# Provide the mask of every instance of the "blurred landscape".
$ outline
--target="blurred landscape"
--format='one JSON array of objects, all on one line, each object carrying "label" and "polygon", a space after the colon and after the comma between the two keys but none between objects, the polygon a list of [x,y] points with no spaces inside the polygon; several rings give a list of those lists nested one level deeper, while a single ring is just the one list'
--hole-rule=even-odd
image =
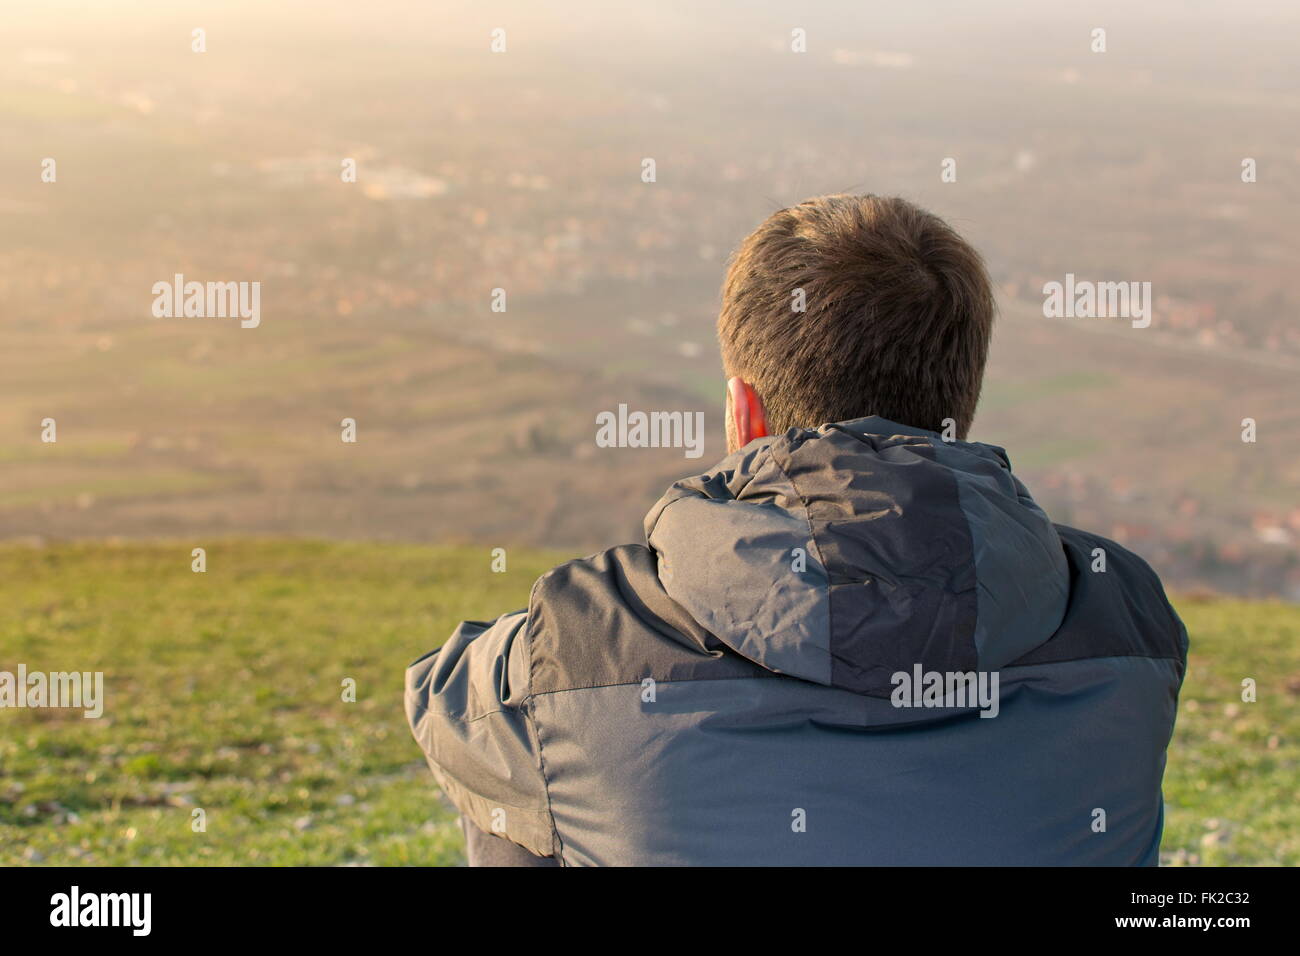
[{"label": "blurred landscape", "polygon": [[[986,254],[1003,308],[974,438],[1006,447],[1020,475],[1053,518],[1111,536],[1148,558],[1172,588],[1300,600],[1300,360],[1299,215],[1300,211],[1300,9],[1283,4],[1165,2],[1042,9],[1037,3],[737,4],[328,3],[62,2],[7,4],[0,45],[0,295],[7,346],[0,354],[0,538],[32,540],[277,536],[545,547],[566,555],[640,537],[641,518],[667,485],[723,457],[721,373],[712,331],[727,254],[769,212],[816,194],[851,190],[903,195],[946,217]],[[1151,281],[1156,301],[1150,329],[1103,319],[1044,319],[1041,287],[1068,274],[1100,281]],[[709,432],[703,460],[685,460],[680,449],[597,448],[594,416],[617,407],[704,411]],[[253,330],[227,318],[153,319],[151,286],[180,272],[189,280],[262,282],[262,324]],[[807,29],[808,53],[790,53],[791,28]],[[1106,27],[1109,51],[1090,53],[1090,30]],[[507,29],[507,53],[488,52],[494,27]],[[339,441],[342,418],[357,420],[358,443]],[[57,419],[58,443],[40,442],[43,418]],[[957,182],[939,182],[943,158],[957,159]],[[1244,157],[1258,160],[1258,183],[1241,182]],[[1258,443],[1240,441],[1245,417],[1258,420]],[[57,160],[57,183],[41,182],[42,158]],[[508,290],[507,312],[491,311],[492,289]],[[640,181],[644,157],[656,159],[657,182]],[[207,52],[191,52],[193,28],[206,30]],[[343,159],[356,159],[357,182],[341,181]]]}]

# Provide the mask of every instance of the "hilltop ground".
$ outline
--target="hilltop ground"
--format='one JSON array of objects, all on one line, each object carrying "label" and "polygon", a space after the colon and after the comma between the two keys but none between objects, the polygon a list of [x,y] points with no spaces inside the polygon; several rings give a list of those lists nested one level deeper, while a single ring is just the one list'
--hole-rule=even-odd
[{"label": "hilltop ground", "polygon": [[[400,704],[402,667],[445,638],[461,617],[480,618],[524,606],[531,581],[563,555],[510,551],[506,574],[490,572],[488,549],[264,540],[209,542],[206,574],[192,573],[189,543],[0,546],[0,670],[104,670],[107,702],[103,718],[86,721],[79,712],[0,710],[0,864],[456,864],[462,862],[460,837],[407,732]],[[1300,746],[1300,607],[1191,599],[1176,601],[1192,635],[1192,654],[1166,780],[1167,822],[1162,856],[1167,863],[1300,864],[1300,807],[1296,803]],[[1240,702],[1240,681],[1249,676],[1259,684],[1258,703]],[[356,681],[356,703],[342,702],[342,684],[349,677]],[[206,832],[190,828],[196,807],[206,814]]]}]

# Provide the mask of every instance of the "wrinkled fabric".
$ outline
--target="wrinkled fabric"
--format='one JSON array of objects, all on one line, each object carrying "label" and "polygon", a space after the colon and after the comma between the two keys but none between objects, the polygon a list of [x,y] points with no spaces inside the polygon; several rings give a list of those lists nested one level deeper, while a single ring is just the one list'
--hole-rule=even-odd
[{"label": "wrinkled fabric", "polygon": [[[1051,523],[1013,473],[1004,450],[870,418],[756,440],[703,474],[675,483],[646,517],[646,544],[615,548],[556,568],[536,582],[527,609],[492,624],[469,624],[407,670],[407,717],[439,783],[470,824],[565,865],[818,864],[1145,865],[1156,863],[1163,817],[1160,784],[1186,660],[1187,636],[1150,567],[1114,542]],[[893,695],[899,674],[997,674],[997,716],[981,717],[977,706],[900,707]]]}]

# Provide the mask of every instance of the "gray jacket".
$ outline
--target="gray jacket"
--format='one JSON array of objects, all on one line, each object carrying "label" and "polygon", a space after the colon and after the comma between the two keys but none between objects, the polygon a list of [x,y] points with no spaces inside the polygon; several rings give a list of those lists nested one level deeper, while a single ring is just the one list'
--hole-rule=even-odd
[{"label": "gray jacket", "polygon": [[472,825],[567,865],[618,864],[1156,864],[1162,825],[1161,781],[1186,659],[1187,635],[1150,567],[1114,542],[1051,523],[1015,476],[1002,449],[869,418],[756,440],[704,474],[675,483],[645,518],[647,544],[622,546],[562,565],[535,582],[527,609],[488,623],[468,622],[407,671],[406,707],[410,725],[442,789]]}]

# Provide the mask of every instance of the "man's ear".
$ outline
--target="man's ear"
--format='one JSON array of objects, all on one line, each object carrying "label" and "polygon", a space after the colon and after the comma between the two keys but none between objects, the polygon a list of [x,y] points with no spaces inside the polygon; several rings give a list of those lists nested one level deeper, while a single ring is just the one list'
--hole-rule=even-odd
[{"label": "man's ear", "polygon": [[743,447],[753,440],[768,435],[764,406],[761,398],[751,385],[737,376],[729,379],[727,383],[733,429],[738,448]]}]

